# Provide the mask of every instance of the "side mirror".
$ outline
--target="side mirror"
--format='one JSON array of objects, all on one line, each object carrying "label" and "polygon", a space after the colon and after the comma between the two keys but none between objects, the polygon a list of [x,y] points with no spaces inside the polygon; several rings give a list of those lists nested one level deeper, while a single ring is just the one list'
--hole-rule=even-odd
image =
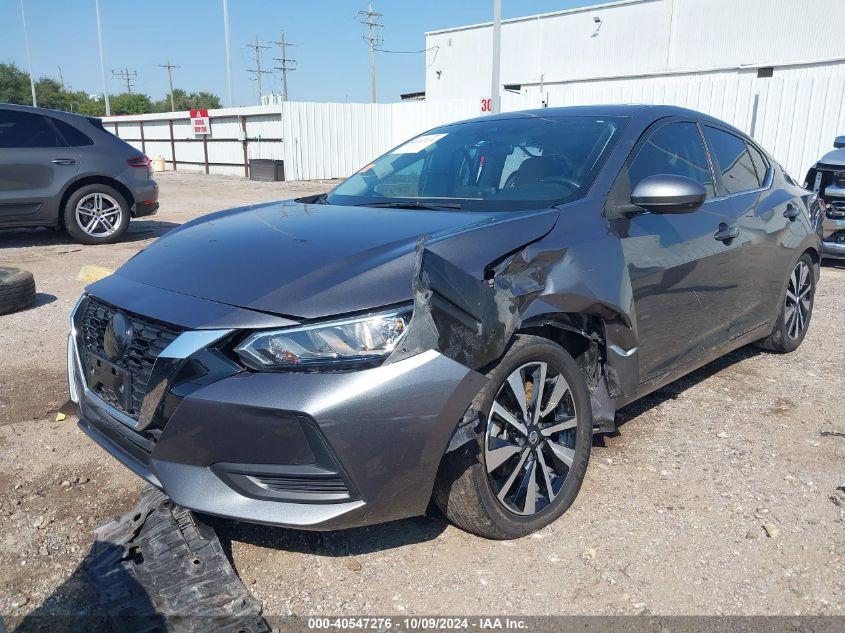
[{"label": "side mirror", "polygon": [[839,136],[835,138],[834,143],[834,148],[839,149],[845,147],[845,136]]},{"label": "side mirror", "polygon": [[706,199],[706,191],[702,185],[687,177],[667,174],[659,174],[646,177],[637,184],[631,195],[631,203],[654,213],[661,214],[689,213],[699,209]]}]

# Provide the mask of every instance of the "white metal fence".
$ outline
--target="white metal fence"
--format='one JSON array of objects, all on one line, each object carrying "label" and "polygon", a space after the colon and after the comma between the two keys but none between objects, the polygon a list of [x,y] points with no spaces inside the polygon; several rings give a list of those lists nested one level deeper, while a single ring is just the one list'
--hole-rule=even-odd
[{"label": "white metal fence", "polygon": [[114,116],[103,119],[104,127],[152,157],[164,157],[170,170],[193,171],[231,175],[248,176],[248,160],[253,159],[283,159],[282,128],[279,108],[271,106],[250,107],[209,110],[211,135],[195,137],[188,112],[162,113],[131,116]]},{"label": "white metal fence", "polygon": [[412,102],[389,104],[356,104],[289,102],[281,104],[286,178],[293,180],[304,180],[347,177],[376,157],[413,136],[438,125],[477,116],[478,106],[473,99],[457,101]]},{"label": "white metal fence", "polygon": [[[152,157],[162,155],[173,169],[248,176],[248,160],[259,158],[284,160],[286,178],[292,181],[346,177],[385,151],[419,133],[437,125],[481,115],[479,100],[472,99],[374,104],[288,102],[275,105],[210,111],[212,135],[194,138],[187,112],[106,118],[105,126]],[[685,80],[679,77],[656,80],[628,79],[549,86],[542,94],[537,86],[518,94],[503,94],[503,110],[509,111],[539,107],[544,99],[550,107],[600,103],[660,103],[689,107],[723,119],[754,137],[799,181],[811,164],[832,147],[834,137],[845,132],[845,76],[759,79],[750,76],[716,80]]]}]

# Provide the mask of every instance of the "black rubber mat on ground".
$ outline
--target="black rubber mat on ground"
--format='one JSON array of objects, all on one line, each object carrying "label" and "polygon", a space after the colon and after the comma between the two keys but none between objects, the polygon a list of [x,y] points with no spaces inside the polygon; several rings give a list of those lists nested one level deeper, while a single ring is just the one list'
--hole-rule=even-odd
[{"label": "black rubber mat on ground", "polygon": [[192,512],[175,505],[159,490],[149,486],[142,491],[139,504],[130,512],[96,529],[95,542],[85,562],[85,568],[98,595],[101,607],[107,613],[112,627],[119,632],[173,631],[177,632],[216,631],[239,633],[266,632],[272,630],[261,616],[261,605],[247,590],[231,566],[213,529],[198,520]]}]

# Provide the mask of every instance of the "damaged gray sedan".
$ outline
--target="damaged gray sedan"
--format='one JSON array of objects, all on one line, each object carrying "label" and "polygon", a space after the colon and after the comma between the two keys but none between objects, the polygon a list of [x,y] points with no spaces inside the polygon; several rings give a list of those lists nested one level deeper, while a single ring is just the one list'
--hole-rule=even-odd
[{"label": "damaged gray sedan", "polygon": [[596,106],[504,114],[436,128],[388,152],[327,194],[218,212],[185,224],[140,252],[112,275],[88,287],[73,313],[67,353],[71,396],[79,405],[80,426],[94,441],[185,508],[241,520],[324,531],[420,515],[433,499],[452,523],[489,538],[519,538],[556,520],[571,506],[585,477],[594,433],[614,431],[616,410],[739,346],[754,343],[778,353],[798,348],[809,328],[820,259],[820,210],[814,194],[800,188],[755,142],[724,123],[693,111],[661,106]]}]

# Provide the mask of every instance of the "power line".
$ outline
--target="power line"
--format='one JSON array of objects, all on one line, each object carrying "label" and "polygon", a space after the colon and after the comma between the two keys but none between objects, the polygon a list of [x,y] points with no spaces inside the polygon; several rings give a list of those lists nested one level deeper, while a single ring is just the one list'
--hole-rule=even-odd
[{"label": "power line", "polygon": [[439,46],[434,46],[428,48],[416,50],[391,50],[379,48],[376,48],[376,52],[384,53],[399,54],[417,54],[439,49]]},{"label": "power line", "polygon": [[271,74],[272,70],[262,70],[261,65],[261,51],[271,47],[267,46],[259,45],[257,35],[253,44],[246,45],[246,47],[252,49],[256,67],[255,69],[247,69],[247,72],[254,73],[257,83],[258,93],[258,104],[261,105],[263,93],[262,86],[262,74]]},{"label": "power line", "polygon": [[363,36],[364,40],[369,42],[371,71],[371,100],[374,104],[377,100],[376,83],[376,73],[375,54],[376,48],[383,44],[383,36],[377,31],[385,26],[379,21],[383,14],[373,11],[373,4],[369,2],[367,10],[358,11],[357,16],[362,18],[359,22],[368,28],[368,33]]},{"label": "power line", "polygon": [[132,81],[137,78],[137,70],[129,71],[127,66],[127,68],[118,71],[112,70],[111,72],[114,77],[119,77],[121,81],[125,82],[126,87],[126,91],[131,94]]},{"label": "power line", "polygon": [[169,59],[166,64],[160,64],[159,67],[166,68],[168,73],[169,93],[171,105],[171,111],[176,112],[173,87],[172,76],[172,69],[181,67],[170,63]]},{"label": "power line", "polygon": [[287,102],[288,98],[287,73],[297,69],[297,60],[288,58],[286,48],[289,46],[296,46],[296,45],[285,41],[285,32],[281,30],[280,41],[272,42],[280,47],[281,53],[281,58],[274,58],[274,61],[279,62],[279,66],[273,67],[281,72],[283,89],[283,100]]}]

